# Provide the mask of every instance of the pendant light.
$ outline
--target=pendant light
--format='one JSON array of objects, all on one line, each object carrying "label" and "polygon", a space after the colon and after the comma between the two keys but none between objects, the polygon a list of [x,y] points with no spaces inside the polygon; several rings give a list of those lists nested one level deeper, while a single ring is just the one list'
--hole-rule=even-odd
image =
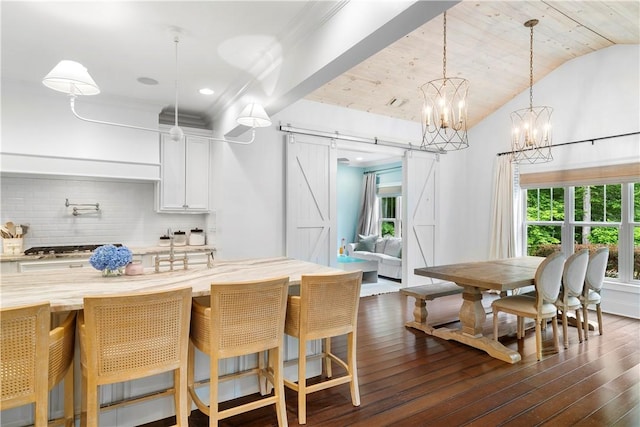
[{"label": "pendant light", "polygon": [[83,65],[77,62],[68,60],[62,60],[46,75],[42,81],[44,85],[54,90],[69,94],[71,112],[79,119],[87,122],[153,132],[161,134],[169,134],[172,140],[179,141],[185,136],[195,136],[213,141],[219,141],[240,144],[251,144],[255,139],[255,127],[267,127],[271,125],[271,121],[263,107],[257,103],[249,103],[237,118],[237,123],[251,128],[251,137],[248,141],[185,134],[178,124],[178,47],[180,30],[172,27],[173,40],[175,44],[175,95],[174,124],[168,132],[163,130],[132,125],[98,120],[82,117],[75,110],[75,100],[79,96],[100,94],[100,89]]},{"label": "pendant light", "polygon": [[443,72],[443,78],[430,81],[419,87],[423,94],[422,125],[422,136],[421,149],[432,151],[450,151],[463,149],[468,147],[467,127],[467,107],[468,81],[463,78],[446,78],[446,22],[447,13],[445,10],[444,15]]},{"label": "pendant light", "polygon": [[553,160],[551,152],[552,137],[551,132],[551,117],[553,109],[547,106],[533,106],[533,27],[540,22],[536,19],[532,19],[525,22],[524,26],[530,28],[530,54],[529,107],[524,109],[517,110],[511,113],[512,129],[512,142],[511,142],[513,157],[513,161],[517,163],[544,163]]}]

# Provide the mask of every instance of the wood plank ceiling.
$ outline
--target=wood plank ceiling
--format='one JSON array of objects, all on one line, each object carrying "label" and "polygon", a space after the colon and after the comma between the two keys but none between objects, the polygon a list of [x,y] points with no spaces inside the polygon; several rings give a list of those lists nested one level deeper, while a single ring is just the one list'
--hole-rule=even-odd
[{"label": "wood plank ceiling", "polygon": [[[640,44],[640,1],[483,1],[461,1],[447,11],[447,77],[462,77],[469,80],[468,110],[468,128],[474,125],[529,87],[529,29],[522,24],[530,19],[539,19],[539,23],[534,29],[534,83],[567,61],[616,44]],[[419,28],[308,95],[305,99],[418,122],[422,105],[422,97],[419,87],[428,81],[443,78],[443,14]]]}]

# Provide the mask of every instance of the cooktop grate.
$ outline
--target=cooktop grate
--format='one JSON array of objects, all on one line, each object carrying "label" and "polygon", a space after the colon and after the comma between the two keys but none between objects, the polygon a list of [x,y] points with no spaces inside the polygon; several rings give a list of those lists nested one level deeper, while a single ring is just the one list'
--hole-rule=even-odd
[{"label": "cooktop grate", "polygon": [[[76,245],[54,246],[33,247],[24,251],[24,255],[43,254],[51,254],[49,253],[59,254],[79,252],[90,252],[103,245],[104,244],[85,244],[81,245]],[[123,246],[120,244],[112,244],[115,246]]]}]

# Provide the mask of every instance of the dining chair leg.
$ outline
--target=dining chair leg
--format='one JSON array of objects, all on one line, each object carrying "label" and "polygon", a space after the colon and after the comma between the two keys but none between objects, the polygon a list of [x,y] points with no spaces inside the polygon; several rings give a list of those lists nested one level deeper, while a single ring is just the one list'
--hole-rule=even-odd
[{"label": "dining chair leg", "polygon": [[576,319],[576,326],[578,330],[578,332],[579,342],[582,343],[583,341],[583,334],[582,327],[583,325],[581,319],[580,309],[576,309],[575,311]]},{"label": "dining chair leg", "polygon": [[585,341],[588,340],[589,333],[588,314],[588,306],[587,304],[583,304],[582,310],[583,314],[583,321],[584,337]]},{"label": "dining chair leg", "polygon": [[554,347],[554,351],[557,353],[559,350],[558,329],[557,320],[554,315],[554,317],[551,323],[552,323],[553,343]]},{"label": "dining chair leg", "polygon": [[536,319],[535,329],[536,351],[537,360],[540,361],[542,357],[542,346],[541,331],[541,327],[542,319]]},{"label": "dining chair leg", "polygon": [[493,309],[493,339],[496,341],[498,341],[498,311],[495,309]]},{"label": "dining chair leg", "polygon": [[564,348],[567,349],[569,348],[568,331],[568,321],[566,311],[562,310],[562,320],[563,334],[563,338]]},{"label": "dining chair leg", "polygon": [[516,327],[517,331],[516,330],[517,339],[522,339],[524,336],[524,318],[518,315],[516,323]]},{"label": "dining chair leg", "polygon": [[599,335],[602,335],[603,333],[603,329],[602,314],[601,305],[598,303],[596,306],[597,315],[598,321]]}]

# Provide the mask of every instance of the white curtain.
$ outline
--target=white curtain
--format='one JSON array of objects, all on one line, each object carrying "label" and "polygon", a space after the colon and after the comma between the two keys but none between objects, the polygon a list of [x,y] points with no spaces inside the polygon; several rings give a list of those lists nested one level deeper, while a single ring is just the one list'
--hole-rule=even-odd
[{"label": "white curtain", "polygon": [[497,156],[495,168],[494,181],[494,188],[492,204],[491,239],[490,251],[489,255],[491,259],[498,259],[518,256],[519,251],[516,245],[516,230],[517,224],[515,212],[516,212],[516,199],[514,195],[514,166],[510,155]]},{"label": "white curtain", "polygon": [[376,195],[376,173],[366,173],[363,178],[364,188],[357,230],[358,234],[365,235],[370,235],[377,234],[378,228],[378,199]]}]

